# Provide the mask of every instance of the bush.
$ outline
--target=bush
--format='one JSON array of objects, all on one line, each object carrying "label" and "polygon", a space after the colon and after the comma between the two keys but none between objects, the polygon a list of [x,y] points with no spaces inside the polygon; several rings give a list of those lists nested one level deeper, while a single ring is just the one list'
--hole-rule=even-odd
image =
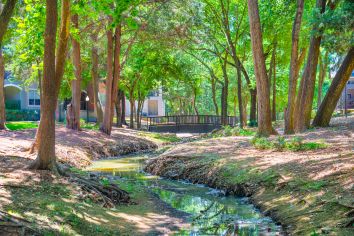
[{"label": "bush", "polygon": [[327,147],[328,145],[322,142],[303,142],[303,139],[300,137],[295,137],[288,141],[284,138],[285,137],[280,136],[275,140],[271,142],[270,140],[264,137],[260,137],[256,136],[251,140],[252,145],[256,148],[259,149],[275,149],[279,151],[286,149],[286,150],[295,151],[304,151],[322,149]]},{"label": "bush", "polygon": [[303,139],[299,137],[295,137],[293,138],[289,141],[286,143],[286,147],[288,150],[295,151],[300,151],[302,149],[303,143]]},{"label": "bush", "polygon": [[280,151],[286,148],[286,141],[284,137],[282,136],[278,136],[278,138],[274,141],[273,141],[272,145],[273,143],[273,147],[279,151]]},{"label": "bush", "polygon": [[251,142],[253,145],[254,146],[258,149],[269,149],[273,148],[273,144],[266,138],[265,137],[261,137],[255,136],[251,141]]},{"label": "bush", "polygon": [[40,111],[38,110],[6,110],[6,120],[9,121],[36,121],[40,120]]}]

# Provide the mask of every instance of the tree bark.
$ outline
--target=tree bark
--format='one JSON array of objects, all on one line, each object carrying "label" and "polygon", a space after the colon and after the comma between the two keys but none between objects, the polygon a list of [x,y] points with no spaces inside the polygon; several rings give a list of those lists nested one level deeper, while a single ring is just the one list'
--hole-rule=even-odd
[{"label": "tree bark", "polygon": [[318,110],[313,123],[314,126],[320,126],[324,127],[329,125],[334,109],[335,110],[336,106],[346,84],[349,79],[351,74],[354,69],[354,47],[351,47],[346,56],[343,62],[332,81],[331,85],[325,97]]},{"label": "tree bark", "polygon": [[104,133],[110,135],[111,133],[113,121],[114,113],[114,108],[116,100],[117,100],[118,82],[120,78],[120,61],[121,41],[120,43],[121,37],[121,22],[116,26],[114,37],[112,30],[108,30],[107,35],[108,40],[107,43],[107,69],[106,92],[106,103],[105,108],[104,119],[100,129]]},{"label": "tree bark", "polygon": [[328,65],[327,64],[327,58],[328,56],[327,51],[324,57],[320,54],[319,59],[319,72],[318,89],[317,104],[317,108],[318,110],[321,104],[322,98],[322,92],[324,79],[326,74],[326,70]]},{"label": "tree bark", "polygon": [[104,114],[103,121],[101,125],[100,130],[104,133],[110,135],[111,129],[111,122],[110,124],[111,116],[112,104],[113,100],[112,96],[113,74],[113,33],[112,29],[108,29],[107,34],[106,32],[107,40],[107,67],[106,88],[106,101],[104,110]]},{"label": "tree bark", "polygon": [[257,90],[255,89],[250,89],[251,98],[250,115],[250,126],[252,127],[256,125],[257,121]]},{"label": "tree bark", "polygon": [[273,79],[272,90],[273,94],[272,105],[272,121],[276,121],[277,117],[276,119],[276,47],[277,43],[275,43],[274,48],[273,66],[272,71],[273,69]]},{"label": "tree bark", "polygon": [[58,14],[57,9],[57,0],[46,0],[46,27],[45,32],[44,69],[44,77],[42,83],[42,90],[43,101],[41,101],[41,119],[37,134],[39,142],[37,159],[31,164],[30,168],[35,169],[41,169],[57,171],[55,152],[55,111],[61,81],[64,71],[64,65],[66,56],[66,52],[69,33],[70,11],[70,0],[63,0],[61,16],[61,23],[57,53],[55,53],[56,43],[56,34]]},{"label": "tree bark", "polygon": [[2,53],[2,44],[3,38],[8,28],[8,26],[9,22],[14,10],[17,0],[7,0],[5,5],[1,12],[0,19],[0,78],[0,130],[5,129],[6,129],[6,124],[5,126],[6,118],[5,105],[4,84],[5,68],[4,59]]},{"label": "tree bark", "polygon": [[101,124],[103,120],[103,114],[102,105],[99,96],[99,82],[98,65],[99,61],[98,54],[98,49],[97,45],[98,39],[98,31],[94,31],[91,35],[92,43],[91,55],[92,65],[91,72],[93,89],[93,93],[94,107],[96,115],[97,121],[96,120],[97,125],[101,125]]},{"label": "tree bark", "polygon": [[299,33],[300,35],[302,17],[304,6],[304,0],[297,0],[297,8],[292,31],[292,42],[291,53],[290,66],[289,75],[288,98],[288,102],[287,107],[285,111],[285,133],[290,134],[294,133],[294,113],[296,98],[296,93],[298,74],[300,66],[298,59],[298,55]]},{"label": "tree bark", "polygon": [[199,112],[196,105],[197,97],[197,90],[195,89],[193,89],[193,101],[192,103],[194,111],[197,116],[199,116]]},{"label": "tree bark", "polygon": [[212,95],[213,104],[215,109],[215,114],[218,115],[219,115],[219,111],[217,102],[216,97],[216,79],[212,77],[211,79]]},{"label": "tree bark", "polygon": [[130,104],[130,117],[129,128],[134,129],[135,125],[134,127],[134,110],[135,104],[134,104],[135,102],[131,94],[130,96],[130,100],[129,98]]},{"label": "tree bark", "polygon": [[266,68],[263,50],[262,39],[262,35],[259,15],[258,4],[258,0],[248,0],[248,7],[250,26],[252,48],[255,73],[256,79],[257,93],[259,98],[258,101],[258,133],[261,135],[268,136],[275,133],[275,131],[272,126],[270,100],[269,81],[268,81]]},{"label": "tree bark", "polygon": [[121,103],[121,90],[118,90],[117,99],[117,100],[115,104],[116,116],[117,118],[116,123],[116,127],[122,127],[121,112],[122,112]]},{"label": "tree bark", "polygon": [[[67,122],[66,127],[69,129],[80,130],[80,116],[81,86],[82,77],[81,58],[81,51],[80,44],[74,37],[70,37],[72,38],[72,56],[74,68],[75,79],[71,81],[71,87],[72,93],[71,104],[70,109],[67,110]],[[71,18],[73,25],[76,30],[79,30],[79,19],[78,14],[74,14]],[[70,110],[70,115],[69,113]]]},{"label": "tree bark", "polygon": [[227,125],[228,107],[228,91],[229,81],[227,71],[227,63],[225,59],[223,63],[222,64],[222,65],[223,79],[224,77],[222,89],[221,104],[221,124],[225,126],[226,125]]},{"label": "tree bark", "polygon": [[[309,128],[310,124],[312,107],[316,77],[316,73],[321,40],[321,32],[311,37],[309,51],[307,59],[307,63],[305,68],[303,74],[298,94],[296,101],[295,110],[296,117],[294,117],[294,127],[296,132],[301,132],[308,128]],[[316,8],[318,8],[321,14],[325,11],[326,0],[316,0]],[[316,25],[313,27],[313,31],[323,31]]]},{"label": "tree bark", "polygon": [[237,69],[237,93],[238,101],[239,115],[240,119],[239,126],[241,129],[244,127],[244,120],[243,107],[242,90],[241,72],[241,71],[238,67]]},{"label": "tree bark", "polygon": [[126,108],[125,104],[126,102],[126,98],[124,93],[122,90],[121,105],[122,112],[121,115],[121,120],[122,124],[127,125],[126,118]]},{"label": "tree bark", "polygon": [[2,10],[0,17],[0,48],[2,47],[2,43],[4,36],[7,31],[9,22],[14,10],[17,0],[7,0],[5,5],[3,9]]},{"label": "tree bark", "polygon": [[6,123],[5,125],[6,119],[5,105],[4,86],[5,68],[5,64],[4,59],[1,48],[0,49],[0,130],[2,130],[6,129]]}]

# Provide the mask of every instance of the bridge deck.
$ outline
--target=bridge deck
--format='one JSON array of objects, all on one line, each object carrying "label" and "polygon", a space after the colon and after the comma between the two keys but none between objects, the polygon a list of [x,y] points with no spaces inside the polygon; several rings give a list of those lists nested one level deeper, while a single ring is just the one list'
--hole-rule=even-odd
[{"label": "bridge deck", "polygon": [[[179,132],[200,133],[206,133],[211,131],[222,126],[222,117],[214,115],[178,115],[174,116],[162,116],[148,117],[148,130],[155,132],[171,132],[175,133]],[[228,116],[226,123],[231,126],[235,126],[238,122],[238,118],[233,116]]]}]

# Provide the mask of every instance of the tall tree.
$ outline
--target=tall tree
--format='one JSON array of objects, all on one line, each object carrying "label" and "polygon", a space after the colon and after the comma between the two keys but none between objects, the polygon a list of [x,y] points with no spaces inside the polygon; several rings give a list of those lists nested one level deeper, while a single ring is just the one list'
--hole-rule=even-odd
[{"label": "tall tree", "polygon": [[46,26],[45,33],[44,68],[44,72],[42,84],[42,96],[43,100],[41,102],[41,118],[39,127],[37,131],[35,143],[38,145],[38,154],[36,159],[30,166],[30,168],[35,169],[51,170],[55,172],[59,170],[56,162],[55,149],[55,118],[54,116],[61,82],[64,72],[64,67],[66,58],[67,46],[69,35],[70,13],[70,0],[62,0],[61,17],[60,30],[57,51],[56,48],[56,37],[58,13],[57,4],[57,0],[46,0]]},{"label": "tall tree", "polygon": [[[298,95],[296,99],[295,110],[294,127],[296,132],[300,132],[306,130],[310,125],[312,106],[315,86],[317,65],[320,51],[320,45],[322,37],[322,32],[323,30],[321,24],[316,23],[313,27],[313,31],[315,34],[311,36],[309,49],[306,66],[305,66],[300,85]],[[319,10],[315,13],[318,19],[323,12],[324,14],[326,4],[326,0],[316,0],[316,9]],[[320,15],[317,15],[319,11]]]},{"label": "tall tree", "polygon": [[4,87],[5,65],[4,58],[2,52],[2,46],[3,39],[8,27],[9,22],[14,10],[17,0],[7,0],[5,5],[2,9],[2,5],[1,3],[0,28],[0,130],[4,129],[6,128],[5,121],[6,123],[5,104]]},{"label": "tall tree", "polygon": [[299,52],[299,38],[301,27],[302,16],[304,7],[304,0],[297,0],[297,5],[295,17],[293,25],[292,34],[291,56],[290,63],[289,82],[288,91],[288,104],[285,113],[285,133],[290,134],[294,133],[294,113],[296,97],[296,91],[299,67],[300,67],[299,62],[298,56]]},{"label": "tall tree", "polygon": [[[75,70],[74,68],[75,79],[71,81],[71,92],[72,90],[71,102],[67,108],[67,120],[66,127],[70,129],[76,130],[80,130],[80,117],[81,85],[82,77],[81,56],[81,52],[80,43],[77,38],[77,35],[71,35],[72,47],[72,59],[73,63]],[[79,32],[79,15],[76,13],[74,13],[71,18],[72,23],[74,28]]]},{"label": "tall tree", "polygon": [[91,62],[92,64],[91,69],[92,83],[93,91],[94,109],[96,114],[97,120],[97,124],[99,125],[102,123],[103,119],[103,114],[102,105],[99,96],[99,79],[98,68],[99,64],[98,47],[97,48],[98,40],[98,29],[97,29],[92,32],[91,37],[92,41],[91,56]]},{"label": "tall tree", "polygon": [[121,45],[122,25],[120,21],[115,29],[114,38],[112,28],[107,31],[107,69],[106,92],[106,100],[104,116],[103,122],[100,128],[101,131],[109,135],[111,134],[114,112],[114,106],[116,102],[117,98],[118,84],[120,77],[120,59]]},{"label": "tall tree", "polygon": [[275,132],[272,126],[271,114],[270,97],[270,92],[269,81],[267,77],[267,73],[266,68],[263,50],[262,39],[262,34],[259,13],[258,4],[258,0],[248,0],[248,11],[250,24],[250,28],[252,47],[254,66],[255,73],[258,98],[258,134],[267,136]]},{"label": "tall tree", "polygon": [[329,126],[330,120],[335,109],[339,99],[346,84],[349,79],[351,74],[354,69],[354,47],[351,47],[337,72],[325,97],[318,110],[313,122],[313,126]]}]

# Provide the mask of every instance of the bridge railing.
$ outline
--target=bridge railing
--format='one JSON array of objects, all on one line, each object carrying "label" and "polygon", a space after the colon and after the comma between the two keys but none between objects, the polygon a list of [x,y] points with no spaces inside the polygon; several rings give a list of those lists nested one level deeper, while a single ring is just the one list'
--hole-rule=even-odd
[{"label": "bridge railing", "polygon": [[[222,124],[222,118],[221,116],[211,115],[175,115],[173,116],[158,116],[148,117],[148,126],[176,125],[189,124],[209,124],[213,125],[218,126]],[[237,122],[238,122],[238,118],[234,116],[229,116],[227,117],[227,121],[226,123],[231,126],[236,126]]]}]

